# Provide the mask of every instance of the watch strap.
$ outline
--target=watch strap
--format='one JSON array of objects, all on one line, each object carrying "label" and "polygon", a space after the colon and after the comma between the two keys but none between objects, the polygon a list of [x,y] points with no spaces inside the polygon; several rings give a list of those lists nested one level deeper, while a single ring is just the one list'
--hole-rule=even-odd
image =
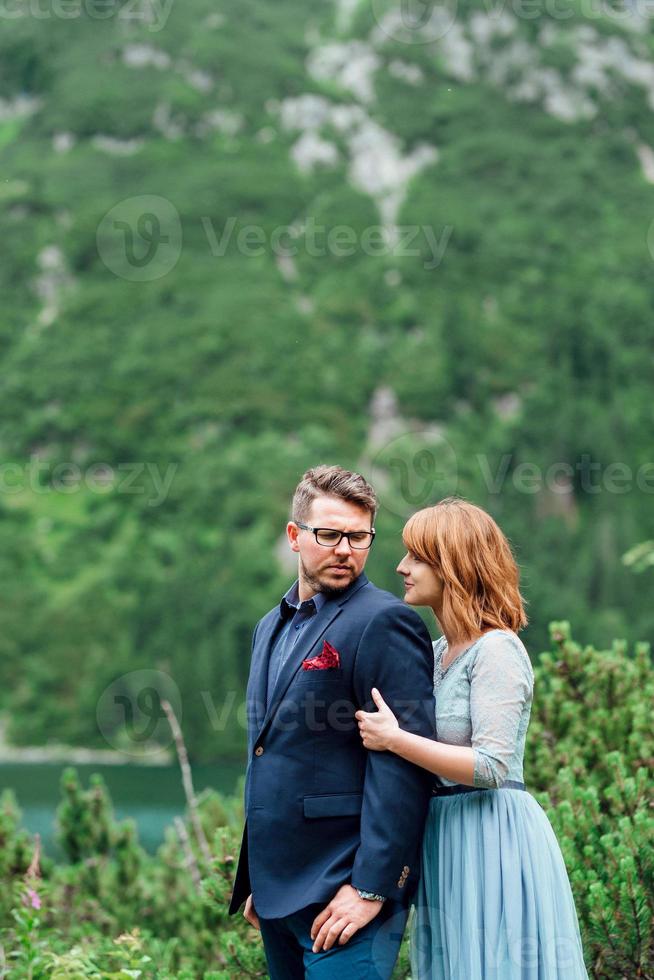
[{"label": "watch strap", "polygon": [[384,896],[368,891],[356,888],[356,890],[361,898],[367,900],[374,900],[383,902],[386,900],[386,896]]}]

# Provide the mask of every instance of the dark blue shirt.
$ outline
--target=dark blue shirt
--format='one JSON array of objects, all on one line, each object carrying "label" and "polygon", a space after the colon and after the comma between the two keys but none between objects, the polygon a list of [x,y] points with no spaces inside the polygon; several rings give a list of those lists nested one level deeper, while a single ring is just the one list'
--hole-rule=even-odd
[{"label": "dark blue shirt", "polygon": [[269,659],[268,672],[267,701],[270,703],[272,693],[283,666],[292,655],[302,631],[311,618],[321,609],[326,600],[322,593],[317,593],[309,599],[300,603],[298,583],[297,580],[290,588],[281,600],[279,609],[280,615],[284,622],[274,642]]}]

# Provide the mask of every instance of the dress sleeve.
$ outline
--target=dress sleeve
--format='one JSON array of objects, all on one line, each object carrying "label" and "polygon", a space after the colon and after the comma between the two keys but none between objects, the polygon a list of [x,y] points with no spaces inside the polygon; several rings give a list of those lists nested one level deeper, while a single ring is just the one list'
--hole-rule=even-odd
[{"label": "dress sleeve", "polygon": [[482,788],[500,788],[506,780],[511,760],[515,752],[519,728],[525,704],[531,700],[533,692],[533,670],[520,641],[504,633],[496,633],[482,641],[471,668],[470,683],[470,712],[472,731],[471,743],[474,755],[473,785]]}]

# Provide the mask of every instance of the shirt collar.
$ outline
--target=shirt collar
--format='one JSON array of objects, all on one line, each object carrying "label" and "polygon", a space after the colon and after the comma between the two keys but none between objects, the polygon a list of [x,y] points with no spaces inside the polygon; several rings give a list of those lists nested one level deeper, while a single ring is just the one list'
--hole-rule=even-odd
[{"label": "shirt collar", "polygon": [[300,602],[299,597],[299,584],[297,579],[283,597],[280,603],[280,614],[283,619],[289,618],[308,603],[312,601],[316,611],[318,613],[326,601],[325,595],[319,592],[315,594],[309,599]]}]

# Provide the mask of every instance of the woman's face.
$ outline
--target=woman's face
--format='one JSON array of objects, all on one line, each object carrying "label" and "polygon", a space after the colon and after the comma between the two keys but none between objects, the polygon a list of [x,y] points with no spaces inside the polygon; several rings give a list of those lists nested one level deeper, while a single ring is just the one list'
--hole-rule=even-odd
[{"label": "woman's face", "polygon": [[423,561],[410,551],[407,552],[395,570],[404,578],[405,595],[404,599],[409,604],[417,606],[429,606],[438,614],[442,607],[443,589],[443,581],[436,571],[433,566]]}]

